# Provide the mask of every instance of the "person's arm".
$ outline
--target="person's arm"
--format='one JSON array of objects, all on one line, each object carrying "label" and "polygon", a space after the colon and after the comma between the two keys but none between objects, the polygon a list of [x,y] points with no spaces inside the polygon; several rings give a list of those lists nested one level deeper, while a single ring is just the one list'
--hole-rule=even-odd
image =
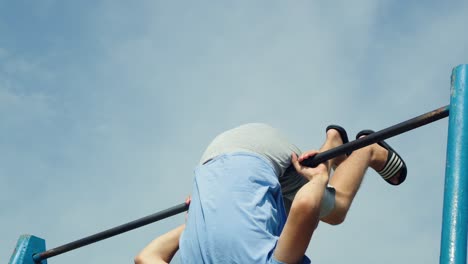
[{"label": "person's arm", "polygon": [[142,250],[135,258],[135,264],[165,264],[169,263],[179,248],[179,239],[186,225],[184,224],[155,239]]},{"label": "person's arm", "polygon": [[292,158],[292,162],[297,171],[303,176],[309,180],[297,193],[293,201],[289,215],[284,228],[279,238],[274,254],[275,259],[281,262],[288,263],[299,263],[303,258],[310,241],[313,233],[318,224],[319,220],[320,205],[329,177],[327,168],[325,164],[321,164],[315,168],[302,166],[299,162],[318,153],[315,151],[310,151],[305,153],[299,158],[293,153]]}]

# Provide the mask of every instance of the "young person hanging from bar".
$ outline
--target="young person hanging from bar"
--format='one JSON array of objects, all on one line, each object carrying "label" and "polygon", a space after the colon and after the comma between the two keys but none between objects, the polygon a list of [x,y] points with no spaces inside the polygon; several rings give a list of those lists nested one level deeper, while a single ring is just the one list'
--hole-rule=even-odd
[{"label": "young person hanging from bar", "polygon": [[[141,251],[135,259],[135,264],[162,263],[169,263],[178,249],[182,263],[311,263],[305,252],[320,220],[334,226],[343,222],[368,168],[375,169],[389,184],[398,185],[405,180],[407,172],[406,165],[399,155],[384,141],[362,148],[325,162],[314,168],[303,166],[301,162],[323,151],[331,149],[348,142],[347,132],[341,126],[332,125],[326,128],[326,139],[319,151],[313,150],[302,153],[275,129],[267,125],[254,123],[241,126],[227,131],[216,137],[208,147],[202,157],[200,164],[195,170],[194,184],[188,217],[185,224],[157,238]],[[359,132],[357,138],[374,133],[370,129]]]}]

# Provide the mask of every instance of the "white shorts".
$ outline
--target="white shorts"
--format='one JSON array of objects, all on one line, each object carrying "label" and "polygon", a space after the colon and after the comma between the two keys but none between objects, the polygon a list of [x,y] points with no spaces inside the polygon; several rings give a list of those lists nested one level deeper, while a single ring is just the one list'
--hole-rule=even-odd
[{"label": "white shorts", "polygon": [[[199,164],[203,164],[215,157],[222,154],[244,151],[259,154],[269,160],[278,176],[281,187],[285,207],[288,212],[296,193],[302,186],[308,182],[305,178],[298,174],[291,164],[291,155],[294,151],[298,156],[301,152],[299,148],[289,142],[279,131],[268,125],[259,123],[249,123],[224,132],[216,137],[209,145],[202,156]],[[329,185],[325,190],[321,205],[320,217],[328,215],[333,209],[335,205],[335,189]]]}]

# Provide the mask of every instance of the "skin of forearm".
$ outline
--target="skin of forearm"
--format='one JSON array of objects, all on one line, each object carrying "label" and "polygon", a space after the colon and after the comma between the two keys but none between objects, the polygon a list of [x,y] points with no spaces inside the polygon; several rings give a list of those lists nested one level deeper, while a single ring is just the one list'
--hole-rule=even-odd
[{"label": "skin of forearm", "polygon": [[294,199],[293,204],[294,206],[294,201],[298,200],[296,201],[306,200],[315,205],[316,204],[319,208],[323,196],[328,182],[328,177],[324,176],[319,176],[319,175],[309,180],[309,182],[299,189]]},{"label": "skin of forearm", "polygon": [[179,248],[179,240],[182,233],[186,225],[184,224],[155,239],[146,247],[142,251],[137,258],[137,259],[141,260],[137,263],[169,263]]},{"label": "skin of forearm", "polygon": [[302,220],[315,228],[318,224],[319,220],[320,207],[327,183],[328,183],[328,177],[323,176],[318,176],[313,178],[298,191],[293,201],[291,208],[291,213],[300,214]]},{"label": "skin of forearm", "polygon": [[328,180],[328,176],[312,177],[309,182],[302,187],[297,193],[292,204],[290,213],[288,217],[288,222],[284,230],[288,235],[282,235],[278,242],[278,246],[275,255],[276,259],[280,261],[295,263],[300,261],[303,257],[304,253],[307,248],[314,231],[318,224],[319,220],[320,205]]}]

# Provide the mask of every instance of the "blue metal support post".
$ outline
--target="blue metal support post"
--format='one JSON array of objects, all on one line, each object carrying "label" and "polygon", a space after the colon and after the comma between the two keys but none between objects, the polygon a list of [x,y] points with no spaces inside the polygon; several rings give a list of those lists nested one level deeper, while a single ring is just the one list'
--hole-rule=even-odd
[{"label": "blue metal support post", "polygon": [[16,247],[11,257],[9,264],[47,264],[47,259],[36,263],[33,259],[33,255],[36,253],[41,252],[45,250],[45,240],[31,235],[22,235],[18,240]]},{"label": "blue metal support post", "polygon": [[466,264],[467,258],[468,205],[468,82],[468,65],[460,65],[453,69],[451,83],[451,91],[447,151],[446,171],[444,193],[443,214],[440,259],[440,264]]}]

